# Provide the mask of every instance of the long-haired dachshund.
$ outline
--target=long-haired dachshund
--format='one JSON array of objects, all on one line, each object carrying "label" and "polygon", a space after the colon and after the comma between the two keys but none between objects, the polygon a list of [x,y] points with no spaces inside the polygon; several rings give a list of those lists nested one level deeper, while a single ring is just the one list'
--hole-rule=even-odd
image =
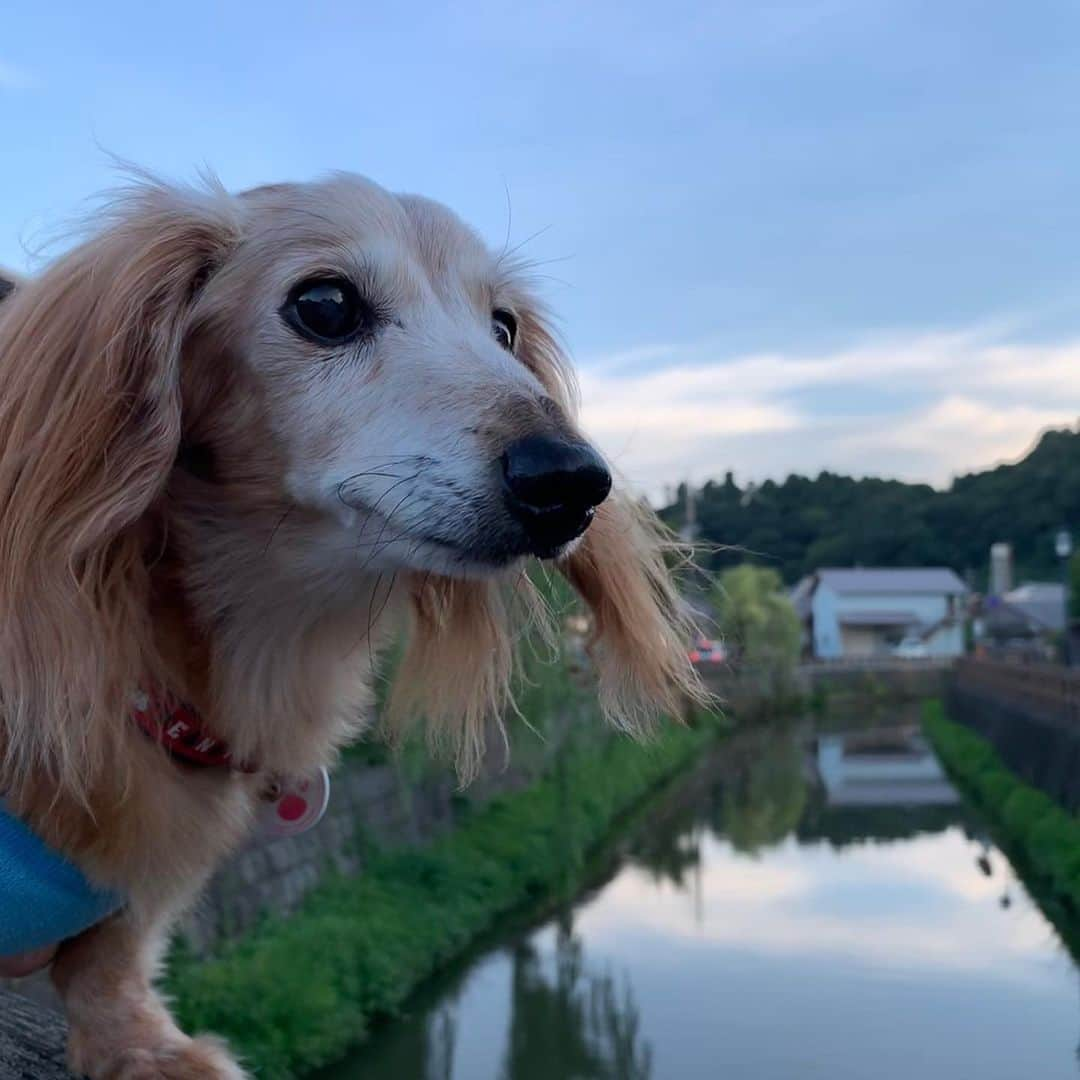
[{"label": "long-haired dachshund", "polygon": [[574,380],[521,266],[488,250],[450,211],[421,197],[394,195],[355,175],[313,184],[268,186],[233,196],[211,183],[197,191],[141,180],[111,203],[94,234],[35,279],[16,283],[0,305],[0,947],[8,971],[49,963],[70,1022],[70,1066],[94,1078],[233,1078],[243,1073],[219,1041],[182,1034],[151,986],[169,929],[222,858],[245,836],[268,785],[327,765],[368,714],[373,654],[400,624],[408,638],[395,689],[397,714],[422,715],[451,737],[466,776],[480,757],[485,721],[507,707],[520,614],[532,595],[522,563],[533,556],[552,561],[591,609],[600,696],[609,718],[630,730],[698,693],[659,532],[641,506],[612,488],[608,467],[576,426]]}]

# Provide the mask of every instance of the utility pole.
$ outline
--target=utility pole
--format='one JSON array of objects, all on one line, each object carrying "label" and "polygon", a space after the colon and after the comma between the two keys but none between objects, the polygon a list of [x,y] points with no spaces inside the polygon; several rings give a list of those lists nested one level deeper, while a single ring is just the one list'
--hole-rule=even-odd
[{"label": "utility pole", "polygon": [[697,502],[695,492],[691,483],[688,479],[685,484],[685,505],[684,522],[681,531],[681,537],[685,543],[692,545],[697,537]]},{"label": "utility pole", "polygon": [[1070,614],[1070,577],[1069,570],[1070,560],[1073,550],[1073,540],[1070,531],[1063,527],[1055,536],[1055,551],[1061,563],[1062,572],[1063,604],[1063,624],[1062,657],[1063,662],[1066,667],[1071,667]]}]

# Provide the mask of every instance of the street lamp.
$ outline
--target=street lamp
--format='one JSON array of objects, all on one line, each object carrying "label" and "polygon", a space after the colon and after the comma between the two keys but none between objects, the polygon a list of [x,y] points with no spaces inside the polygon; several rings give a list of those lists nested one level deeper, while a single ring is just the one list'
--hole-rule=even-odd
[{"label": "street lamp", "polygon": [[1055,551],[1061,563],[1062,571],[1063,603],[1063,634],[1062,657],[1066,667],[1071,666],[1069,602],[1070,583],[1069,578],[1069,560],[1073,550],[1073,540],[1069,529],[1062,528],[1055,535]]},{"label": "street lamp", "polygon": [[1055,550],[1058,557],[1063,560],[1068,559],[1072,553],[1073,549],[1073,543],[1071,533],[1066,529],[1060,529],[1055,536]]}]

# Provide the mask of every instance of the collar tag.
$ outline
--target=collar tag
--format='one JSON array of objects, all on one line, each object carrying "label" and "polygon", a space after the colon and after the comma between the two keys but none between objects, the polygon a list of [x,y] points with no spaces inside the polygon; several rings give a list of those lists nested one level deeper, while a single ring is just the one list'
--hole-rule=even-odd
[{"label": "collar tag", "polygon": [[257,814],[257,820],[260,833],[273,837],[284,837],[300,835],[315,827],[323,817],[328,806],[330,791],[330,777],[325,767],[319,767],[318,771],[306,776],[287,776],[279,778],[263,796]]}]

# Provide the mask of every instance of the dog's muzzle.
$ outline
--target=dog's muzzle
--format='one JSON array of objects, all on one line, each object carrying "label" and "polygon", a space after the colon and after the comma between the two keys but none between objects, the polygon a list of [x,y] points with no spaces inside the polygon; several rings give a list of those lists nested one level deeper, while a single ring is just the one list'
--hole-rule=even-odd
[{"label": "dog's muzzle", "polygon": [[504,494],[507,507],[526,532],[531,552],[542,558],[555,556],[562,547],[585,532],[597,508],[608,496],[612,483],[611,475],[597,452],[586,443],[545,436],[534,435],[517,440],[508,447],[501,457]]}]

